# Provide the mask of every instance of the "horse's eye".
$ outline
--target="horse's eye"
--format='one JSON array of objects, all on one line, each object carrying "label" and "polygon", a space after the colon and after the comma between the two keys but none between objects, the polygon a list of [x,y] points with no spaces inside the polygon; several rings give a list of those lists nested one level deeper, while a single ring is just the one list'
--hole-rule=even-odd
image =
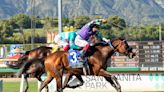
[{"label": "horse's eye", "polygon": [[126,50],[128,50],[128,52],[132,52],[132,48],[130,47]]}]

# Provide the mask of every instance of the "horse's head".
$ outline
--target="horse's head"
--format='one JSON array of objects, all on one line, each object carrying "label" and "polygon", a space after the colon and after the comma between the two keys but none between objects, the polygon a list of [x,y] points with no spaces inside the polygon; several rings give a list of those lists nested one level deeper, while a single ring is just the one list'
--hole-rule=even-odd
[{"label": "horse's head", "polygon": [[129,46],[126,40],[122,38],[118,38],[118,39],[113,40],[110,44],[114,50],[129,57],[130,58],[132,58],[137,55],[133,52],[133,48]]}]

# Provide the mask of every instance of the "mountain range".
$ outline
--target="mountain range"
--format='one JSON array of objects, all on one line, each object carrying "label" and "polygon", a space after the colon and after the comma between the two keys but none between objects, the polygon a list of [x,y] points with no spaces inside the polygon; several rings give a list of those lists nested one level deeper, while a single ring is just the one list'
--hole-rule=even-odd
[{"label": "mountain range", "polygon": [[[122,18],[123,18],[129,23],[133,25],[146,24],[151,24],[164,23],[164,0],[62,0],[62,13],[63,17],[67,17],[69,18],[79,16],[100,16],[107,17],[111,16],[116,15]],[[20,13],[24,13],[29,15],[33,15],[37,16],[42,17],[48,16],[57,17],[58,13],[58,9],[57,3],[58,5],[58,0],[0,0],[0,17],[1,19],[10,17]]]}]

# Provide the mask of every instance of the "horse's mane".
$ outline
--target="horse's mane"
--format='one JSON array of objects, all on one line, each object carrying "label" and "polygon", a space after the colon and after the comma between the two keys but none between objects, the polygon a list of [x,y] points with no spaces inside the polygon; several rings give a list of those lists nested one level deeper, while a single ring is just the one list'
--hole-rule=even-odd
[{"label": "horse's mane", "polygon": [[[90,56],[91,55],[99,49],[96,47],[100,46],[104,47],[102,46],[109,46],[109,43],[102,41],[98,43],[96,43],[92,46],[90,46],[89,50],[91,51],[87,54]],[[122,40],[120,41],[125,40],[124,38],[120,37],[118,38],[112,39],[111,42],[112,43],[117,40]]]},{"label": "horse's mane", "polygon": [[[102,41],[98,43],[96,43],[92,46],[90,47],[93,48],[94,48],[98,46],[108,46],[109,44],[109,43]],[[124,38],[120,37],[118,38],[112,39],[111,42],[112,43],[117,40],[122,40],[120,41],[126,40]]]},{"label": "horse's mane", "polygon": [[120,37],[118,38],[112,39],[111,41],[112,43],[117,40],[121,40],[121,41],[126,39],[122,37]]},{"label": "horse's mane", "polygon": [[27,51],[26,50],[25,55],[29,55],[29,53],[40,49],[41,50],[46,50],[44,49],[48,50],[46,49],[51,50],[52,50],[52,47],[42,46],[35,48],[29,51]]},{"label": "horse's mane", "polygon": [[103,42],[96,43],[91,47],[102,46],[107,46],[109,44],[107,42],[101,41]]},{"label": "horse's mane", "polygon": [[52,47],[42,46],[39,47],[32,50],[31,51],[37,50],[39,49],[43,50],[42,49],[44,50],[45,49],[52,49]]},{"label": "horse's mane", "polygon": [[94,52],[98,51],[98,48],[96,47],[101,46],[108,46],[108,43],[104,42],[98,42],[100,43],[95,43],[92,47],[91,45],[88,51],[87,56],[89,56],[93,55]]}]

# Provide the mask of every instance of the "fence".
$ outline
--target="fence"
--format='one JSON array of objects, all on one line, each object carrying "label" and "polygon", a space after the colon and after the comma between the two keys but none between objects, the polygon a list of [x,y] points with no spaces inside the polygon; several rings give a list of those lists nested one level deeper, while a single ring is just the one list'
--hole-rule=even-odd
[{"label": "fence", "polygon": [[[139,72],[123,72],[119,73],[115,72],[113,73],[112,74],[116,76],[119,83],[120,83],[122,91],[125,92],[145,92],[143,91],[150,92],[155,92],[160,91],[158,92],[163,92],[164,88],[164,84],[163,86],[164,80],[163,81],[164,75],[163,77],[164,73],[154,72],[143,72],[145,73]],[[72,89],[68,88],[64,89],[64,92],[97,92],[115,92],[116,90],[111,86],[109,82],[106,81],[103,77],[91,76],[82,76],[83,80],[84,80],[84,84],[81,86],[75,89]],[[54,80],[48,85],[49,87],[49,92],[53,92],[56,91],[56,81]],[[79,81],[77,80],[72,80],[68,83],[71,85],[74,85],[79,83]],[[45,79],[45,76],[41,77],[44,79]],[[64,79],[66,77],[63,77],[63,81]],[[39,84],[40,86],[40,83]]]},{"label": "fence", "polygon": [[[130,46],[132,46],[137,52],[138,50],[138,54],[135,58],[131,59],[130,59],[127,57],[117,53],[111,57],[111,60],[109,60],[108,67],[112,67],[113,69],[120,68],[125,68],[123,69],[130,68],[139,68],[140,71],[162,71],[164,70],[163,65],[164,67],[164,41],[140,41],[136,42],[132,41],[134,42],[128,42]],[[1,73],[2,74],[6,72],[8,73],[6,74],[12,74],[17,71],[15,70],[16,71],[6,68],[4,64],[4,61],[10,61],[8,60],[0,59],[0,63]],[[24,51],[30,50],[32,49],[32,45],[30,44],[21,44]],[[14,44],[6,44],[6,53],[4,57],[6,58],[10,52],[10,46]],[[38,47],[44,45],[50,45],[48,44],[34,44],[34,47]],[[0,45],[2,47],[5,45]]]}]

